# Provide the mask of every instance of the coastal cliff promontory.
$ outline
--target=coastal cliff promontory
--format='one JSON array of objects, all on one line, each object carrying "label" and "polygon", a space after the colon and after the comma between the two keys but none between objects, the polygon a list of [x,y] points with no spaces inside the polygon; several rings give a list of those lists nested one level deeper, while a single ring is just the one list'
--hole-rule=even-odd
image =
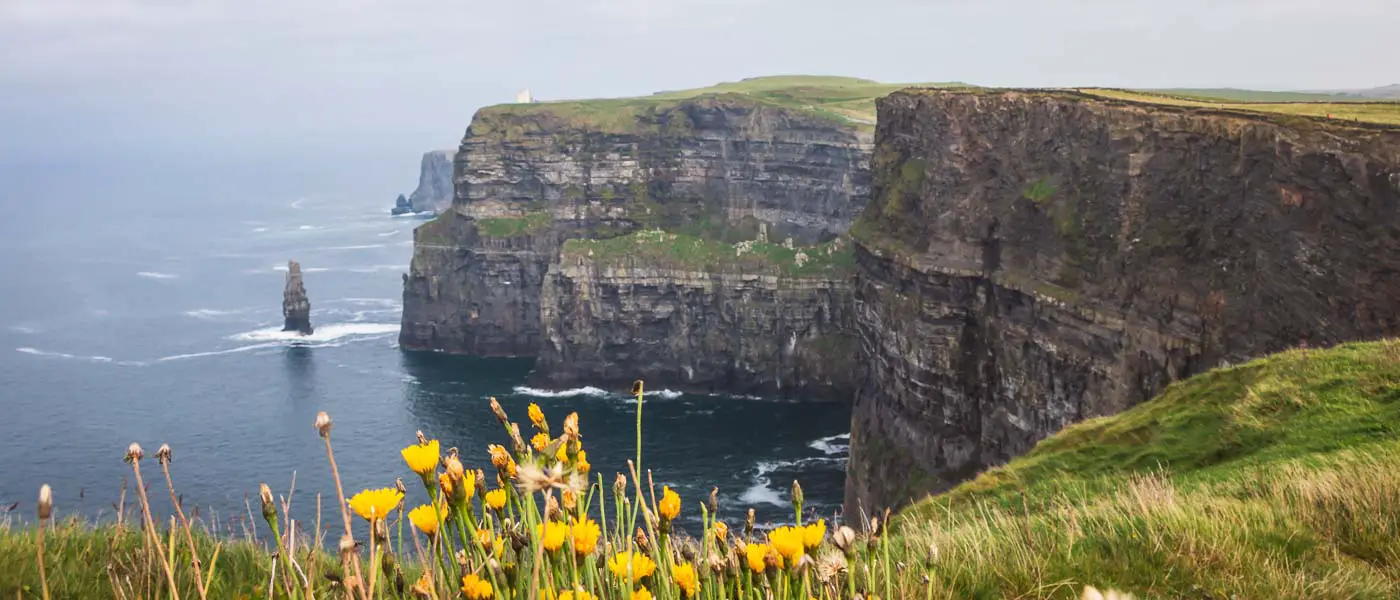
[{"label": "coastal cliff promontory", "polygon": [[1400,131],[1392,127],[1279,114],[1141,103],[1071,91],[909,90],[880,99],[871,198],[851,232],[855,242],[855,316],[859,340],[858,360],[870,369],[855,398],[846,510],[879,510],[949,486],[1030,449],[1038,440],[1080,419],[1114,413],[1151,397],[1175,379],[1306,343],[1314,346],[1400,334]]},{"label": "coastal cliff promontory", "polygon": [[854,385],[850,364],[832,365],[831,354],[853,347],[850,244],[840,240],[868,198],[873,99],[897,87],[846,78],[790,77],[756,79],[708,88],[629,99],[502,105],[477,112],[453,164],[455,195],[450,211],[416,230],[414,259],[405,280],[401,346],[481,356],[539,356],[536,378],[555,384],[631,382],[645,371],[649,383],[718,392],[810,393],[847,398]]}]

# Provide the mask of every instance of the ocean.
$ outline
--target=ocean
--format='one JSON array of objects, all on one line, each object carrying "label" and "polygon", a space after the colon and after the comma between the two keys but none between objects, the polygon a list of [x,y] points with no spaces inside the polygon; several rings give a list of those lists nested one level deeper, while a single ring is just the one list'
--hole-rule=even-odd
[{"label": "ocean", "polygon": [[[295,481],[293,512],[303,521],[314,519],[317,493],[329,512],[337,502],[323,445],[312,426],[316,412],[326,410],[335,421],[332,440],[347,491],[394,485],[396,476],[415,483],[398,455],[419,430],[461,450],[468,465],[490,468],[485,445],[507,442],[485,399],[493,395],[522,423],[528,403],[537,401],[555,424],[576,410],[593,469],[609,483],[634,453],[636,403],[624,391],[586,387],[558,391],[528,387],[531,360],[477,359],[399,350],[396,343],[401,308],[401,278],[411,255],[415,218],[388,216],[394,194],[370,193],[355,185],[322,184],[328,176],[298,178],[293,169],[264,177],[252,167],[180,173],[178,186],[161,170],[97,166],[0,169],[6,216],[0,229],[0,512],[17,501],[16,515],[28,517],[40,484],[53,485],[57,514],[110,519],[131,469],[121,460],[129,442],[140,442],[150,458],[163,442],[173,447],[172,475],[185,508],[238,532],[263,481],[284,495]],[[788,493],[793,479],[801,480],[809,509],[830,517],[842,499],[850,410],[846,404],[697,395],[655,389],[644,402],[643,460],[658,484],[677,488],[692,519],[712,488],[718,486],[722,515],[737,522],[752,507],[762,522],[792,519]],[[280,331],[282,287],[288,258],[302,262],[316,332],[305,339]],[[154,460],[143,471],[158,511],[167,512],[171,501]]]}]

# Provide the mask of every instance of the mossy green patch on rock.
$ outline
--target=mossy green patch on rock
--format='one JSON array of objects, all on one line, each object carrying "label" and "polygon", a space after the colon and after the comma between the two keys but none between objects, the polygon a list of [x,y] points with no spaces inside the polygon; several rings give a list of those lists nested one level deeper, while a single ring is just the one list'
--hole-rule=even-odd
[{"label": "mossy green patch on rock", "polygon": [[483,235],[493,237],[512,237],[530,234],[547,228],[553,220],[552,216],[546,212],[532,212],[516,217],[483,218],[475,220],[479,231]]},{"label": "mossy green patch on rock", "polygon": [[565,242],[561,254],[561,262],[566,265],[572,262],[590,261],[603,265],[639,268],[665,268],[734,273],[748,273],[793,276],[843,276],[854,267],[854,259],[848,242],[838,239],[818,246],[788,248],[783,245],[748,241],[733,244],[654,229],[602,240],[573,239]]}]

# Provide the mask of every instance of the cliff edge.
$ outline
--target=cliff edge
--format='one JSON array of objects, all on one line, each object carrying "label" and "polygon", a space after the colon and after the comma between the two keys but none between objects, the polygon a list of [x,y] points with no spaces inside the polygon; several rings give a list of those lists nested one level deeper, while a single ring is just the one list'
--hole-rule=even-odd
[{"label": "cliff edge", "polygon": [[942,489],[1029,450],[1037,440],[1083,418],[1115,413],[1153,396],[1172,380],[1305,343],[1314,346],[1400,334],[1400,131],[1391,127],[1238,111],[1152,105],[1068,92],[997,90],[908,90],[880,99],[871,198],[855,226],[855,316],[861,359],[871,371],[856,394],[847,487],[847,511],[881,509]]}]

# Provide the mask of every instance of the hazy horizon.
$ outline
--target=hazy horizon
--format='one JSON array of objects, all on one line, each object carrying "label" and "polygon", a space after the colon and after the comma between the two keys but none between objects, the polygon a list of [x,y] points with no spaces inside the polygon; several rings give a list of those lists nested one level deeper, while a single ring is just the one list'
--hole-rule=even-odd
[{"label": "hazy horizon", "polygon": [[592,0],[481,4],[425,1],[413,6],[381,0],[285,3],[252,0],[2,0],[0,9],[0,165],[60,165],[76,156],[108,156],[124,162],[178,156],[185,160],[304,160],[332,165],[374,165],[404,173],[398,191],[408,191],[421,151],[453,147],[480,106],[512,101],[523,87],[543,99],[633,96],[768,75],[793,74],[841,75],[890,82],[961,81],[978,85],[1032,87],[1098,86],[1333,90],[1368,88],[1400,82],[1395,66],[1377,57],[1400,56],[1400,5],[1382,0],[1339,0],[1322,6],[1299,0],[1187,0],[1179,3],[1085,0],[1044,5],[1026,0],[843,3],[826,0]]}]

